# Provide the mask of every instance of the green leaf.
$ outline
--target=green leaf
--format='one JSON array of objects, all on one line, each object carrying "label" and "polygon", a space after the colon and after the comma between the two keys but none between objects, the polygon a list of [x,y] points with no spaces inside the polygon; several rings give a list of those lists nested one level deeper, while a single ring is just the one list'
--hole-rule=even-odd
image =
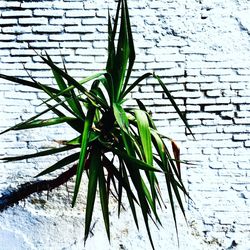
[{"label": "green leaf", "polygon": [[[71,85],[64,90],[62,91],[58,91],[57,93],[54,97],[47,100],[46,100],[45,104],[46,103],[60,96],[70,96],[68,92],[69,92],[75,88],[76,88],[75,86],[71,84]],[[84,84],[101,76],[106,73],[104,72],[100,72],[102,73],[96,73],[79,81],[80,86],[81,85]],[[68,81],[69,82],[70,82],[69,79],[73,79],[75,81],[72,77],[69,76],[68,79],[66,78]],[[60,70],[59,67],[58,70]],[[64,73],[63,70],[62,72]],[[67,73],[66,75],[68,75]]]},{"label": "green leaf", "polygon": [[78,161],[79,156],[79,152],[75,153],[62,159],[48,168],[43,171],[34,177],[39,177],[43,175],[48,174],[65,166],[71,163],[76,161],[77,159]]},{"label": "green leaf", "polygon": [[108,58],[106,68],[107,72],[109,72],[112,76],[113,74],[113,73],[115,62],[115,51],[114,38],[111,24],[111,20],[109,10],[108,12]]},{"label": "green leaf", "polygon": [[131,198],[137,202],[136,198],[133,193],[130,187],[129,182],[125,179],[127,178],[123,177],[122,173],[120,173],[117,169],[105,155],[103,155],[103,162],[104,166],[107,170],[107,171],[112,173],[115,176],[119,183],[121,183],[123,187],[130,196]]},{"label": "green leaf", "polygon": [[78,166],[77,167],[76,178],[75,185],[74,194],[72,202],[72,206],[76,205],[75,204],[79,189],[82,176],[84,169],[84,165],[87,149],[89,141],[91,127],[92,127],[93,120],[95,112],[95,108],[90,106],[84,123],[83,135],[82,136],[81,148]]},{"label": "green leaf", "polygon": [[141,141],[143,148],[144,153],[147,164],[152,165],[153,165],[153,159],[152,150],[151,137],[149,125],[148,121],[147,116],[144,111],[140,110],[135,110],[135,115],[138,126],[139,133]]},{"label": "green leaf", "polygon": [[178,114],[184,123],[186,127],[187,127],[189,131],[192,135],[194,138],[194,136],[186,119],[181,112],[178,107],[174,99],[170,93],[167,88],[162,81],[159,76],[158,76],[154,74],[153,76],[157,79],[164,91],[170,101]]},{"label": "green leaf", "polygon": [[152,248],[155,249],[154,246],[153,242],[149,225],[148,220],[148,214],[150,213],[150,209],[146,199],[146,195],[143,189],[142,179],[141,177],[138,169],[134,169],[134,165],[129,162],[125,161],[130,174],[130,176],[135,187],[138,195],[139,200],[142,213],[144,220],[144,221],[149,238]]},{"label": "green leaf", "polygon": [[94,206],[95,199],[97,187],[97,182],[99,170],[101,167],[101,154],[100,150],[98,146],[93,146],[93,151],[91,155],[90,161],[89,180],[88,187],[87,200],[85,218],[85,234],[84,241],[86,242],[90,229],[90,228],[92,217]]},{"label": "green leaf", "polygon": [[123,87],[124,91],[125,90],[129,80],[131,74],[135,59],[136,55],[135,56],[135,51],[134,46],[132,33],[130,21],[129,17],[129,13],[127,3],[127,1],[124,1],[124,7],[126,15],[125,18],[126,18],[126,22],[128,35],[128,39],[129,55],[129,63],[126,75],[126,78]]},{"label": "green leaf", "polygon": [[54,108],[62,104],[60,103],[58,103],[56,104],[53,106],[52,106],[37,114],[25,121],[17,124],[1,132],[0,131],[0,135],[12,130],[17,130],[18,128],[18,127],[22,126],[26,126],[24,125],[34,120],[44,114],[50,111]]},{"label": "green leaf", "polygon": [[145,74],[140,77],[132,84],[125,90],[125,87],[124,90],[122,91],[121,98],[123,98],[135,88],[133,87],[135,87],[142,81],[152,75],[152,73],[147,73]]},{"label": "green leaf", "polygon": [[[67,124],[75,130],[80,133],[82,132],[83,120],[77,119],[76,120],[68,121],[67,120]],[[53,111],[58,117],[62,118],[66,117],[63,113],[54,107],[48,104],[46,104],[52,112]]]},{"label": "green leaf", "polygon": [[72,146],[65,146],[60,148],[55,148],[43,151],[36,153],[24,155],[17,156],[11,157],[5,157],[0,159],[1,160],[3,160],[7,162],[16,161],[20,160],[33,158],[37,157],[48,156],[46,155],[51,155],[62,152],[70,150],[76,147]]},{"label": "green leaf", "polygon": [[164,143],[160,136],[159,135],[155,130],[151,129],[151,133],[153,137],[154,140],[153,141],[154,144],[159,156],[160,156],[163,166],[163,170],[165,171],[169,170],[167,168],[168,164],[167,163],[167,159],[165,149],[166,148]]},{"label": "green leaf", "polygon": [[113,152],[113,153],[117,155],[122,159],[123,159],[131,164],[138,169],[144,170],[147,171],[161,172],[161,170],[155,168],[148,164],[129,155],[124,151],[117,149],[113,147],[109,149]]},{"label": "green leaf", "polygon": [[[127,195],[127,196],[130,206],[133,216],[137,229],[139,229],[138,218],[137,220],[137,215],[135,207],[134,201],[133,197],[134,195],[134,193],[132,197],[131,195],[126,189]],[[123,164],[122,171],[123,176],[126,183],[126,184],[129,188],[130,190],[130,186],[128,177],[123,161],[120,160],[121,163]]]},{"label": "green leaf", "polygon": [[[58,73],[58,72],[52,69],[53,74],[58,86],[61,91],[65,90],[67,87],[67,86],[64,81],[61,75],[59,74]],[[48,52],[45,52],[48,60],[53,63],[53,62],[50,57],[47,53]]]},{"label": "green leaf", "polygon": [[61,117],[57,118],[53,118],[42,120],[43,119],[34,120],[19,126],[15,129],[14,130],[28,129],[40,127],[55,125],[62,123],[75,121],[77,120],[76,118],[68,117]]},{"label": "green leaf", "polygon": [[116,120],[119,126],[122,130],[128,134],[129,134],[128,127],[129,127],[129,123],[127,118],[126,113],[123,108],[122,108],[120,104],[116,103],[113,103],[113,109],[115,117]]},{"label": "green leaf", "polygon": [[[105,106],[97,97],[88,92],[86,88],[82,86],[83,82],[89,81],[90,78],[86,79],[84,79],[78,83],[77,81],[65,72],[58,67],[52,62],[48,60],[44,57],[41,54],[40,56],[46,64],[51,67],[51,69],[58,73],[59,74],[68,81],[68,83],[73,86],[71,86],[64,90],[61,94],[62,94],[73,89],[74,87],[76,88],[85,95],[87,96],[90,101],[94,104],[96,103],[94,102],[101,103],[101,105]],[[97,73],[101,75],[104,73]]]},{"label": "green leaf", "polygon": [[130,52],[129,41],[128,27],[125,6],[124,1],[122,1],[121,14],[121,19],[119,35],[118,39],[117,52],[115,60],[116,60],[115,68],[114,83],[115,83],[114,87],[116,100],[119,100],[121,90],[122,90],[123,85],[127,67]]},{"label": "green leaf", "polygon": [[104,220],[106,231],[109,240],[110,242],[110,232],[109,215],[108,199],[108,195],[105,181],[105,177],[104,173],[103,168],[101,165],[99,168],[99,188],[100,198],[102,210]]},{"label": "green leaf", "polygon": [[22,79],[11,76],[3,75],[5,74],[0,74],[0,78],[5,79],[12,82],[18,83],[22,85],[31,87],[42,90],[46,89],[51,92],[56,94],[60,92],[59,90],[51,87],[49,87],[40,83],[39,84],[36,82],[29,81]]}]

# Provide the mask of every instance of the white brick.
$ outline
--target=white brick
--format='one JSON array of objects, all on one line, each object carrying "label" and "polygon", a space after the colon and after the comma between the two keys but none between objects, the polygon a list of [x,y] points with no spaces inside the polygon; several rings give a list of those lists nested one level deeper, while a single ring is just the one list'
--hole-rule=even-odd
[{"label": "white brick", "polygon": [[210,106],[205,106],[205,109],[203,110],[208,111],[229,111],[233,110],[233,106],[231,105],[208,105]]},{"label": "white brick", "polygon": [[164,69],[169,68],[167,69],[174,68],[176,67],[176,63],[170,62],[162,64],[157,63],[153,62],[154,63],[147,63],[146,65],[146,69],[156,69],[154,70],[158,69],[156,70],[160,69]]},{"label": "white brick", "polygon": [[98,19],[93,17],[91,18],[86,18],[82,19],[82,24],[85,25],[103,25],[104,22],[106,24],[107,23],[106,18],[104,19],[105,18],[100,18]]},{"label": "white brick", "polygon": [[30,2],[23,2],[21,3],[21,7],[25,9],[26,8],[31,9],[46,8],[51,8],[52,6],[52,2],[32,2],[28,1]]},{"label": "white brick", "polygon": [[209,99],[207,98],[188,98],[187,100],[187,104],[193,105],[208,104],[216,104],[216,101],[214,99],[210,98]]},{"label": "white brick", "polygon": [[186,41],[183,39],[166,39],[162,40],[158,43],[157,44],[158,47],[182,47],[187,45],[187,41]]},{"label": "white brick", "polygon": [[209,91],[206,91],[206,95],[210,97],[217,97],[221,96],[221,91],[219,90],[213,90]]},{"label": "white brick", "polygon": [[93,43],[84,41],[74,42],[69,41],[65,42],[60,42],[60,47],[65,48],[86,48],[84,49],[88,48],[92,49],[92,44]]},{"label": "white brick", "polygon": [[[88,32],[92,33],[96,31],[96,27],[93,26],[89,27],[83,26],[77,25],[79,26],[71,26],[65,27],[65,31],[69,33],[84,33]],[[86,40],[85,38],[84,40]]]},{"label": "white brick", "polygon": [[250,112],[248,111],[238,111],[240,112],[236,112],[237,117],[241,118],[244,117],[250,117]]},{"label": "white brick", "polygon": [[204,83],[213,82],[217,82],[218,78],[214,76],[209,76],[205,77],[203,76],[195,77],[189,76],[186,78],[186,82],[193,83]]},{"label": "white brick", "polygon": [[61,32],[63,31],[63,27],[57,26],[45,25],[47,26],[39,25],[41,26],[36,26],[32,28],[33,32],[42,33],[56,33]]},{"label": "white brick", "polygon": [[187,83],[186,85],[186,89],[189,90],[200,90],[200,85],[197,83]]},{"label": "white brick", "polygon": [[201,95],[202,94],[198,91],[186,92],[188,91],[175,91],[177,92],[173,92],[171,93],[173,97],[180,98],[180,97],[183,98],[199,98]]},{"label": "white brick", "polygon": [[214,141],[212,144],[213,147],[218,148],[235,148],[240,147],[242,146],[242,142],[233,142],[226,140],[224,141]]},{"label": "white brick", "polygon": [[79,41],[80,39],[80,38],[79,34],[55,34],[57,35],[52,34],[54,35],[49,35],[49,40],[54,41]]},{"label": "white brick", "polygon": [[20,95],[13,95],[13,93],[11,92],[5,92],[4,94],[6,98],[15,99],[20,99],[31,100],[36,98],[36,94],[32,93],[23,93]]},{"label": "white brick", "polygon": [[28,49],[23,50],[25,49],[20,50],[22,49],[13,49],[10,51],[11,55],[15,56],[16,55],[22,56],[23,54],[23,56],[25,55],[29,56],[27,55],[31,56],[35,54],[34,50]]},{"label": "white brick", "polygon": [[239,69],[237,70],[237,74],[242,75],[250,75],[250,70],[246,68],[247,69]]},{"label": "white brick", "polygon": [[215,75],[219,76],[224,75],[228,75],[232,74],[233,71],[230,69],[202,69],[201,72],[202,75]]},{"label": "white brick", "polygon": [[164,47],[164,51],[163,52],[162,48],[154,47],[152,48],[148,48],[147,50],[147,54],[154,55],[155,55],[156,59],[158,56],[159,55],[166,55],[166,56],[170,54],[178,54],[178,50],[179,52],[178,48],[174,47],[176,48],[172,47]]},{"label": "white brick", "polygon": [[42,48],[40,49],[49,48],[57,48],[59,47],[59,43],[57,42],[51,42],[47,43],[49,42],[43,42],[37,41],[35,42],[31,42],[30,45],[32,48]]},{"label": "white brick", "polygon": [[238,96],[245,97],[250,97],[250,91],[245,89],[246,90],[239,90],[238,92]]},{"label": "white brick", "polygon": [[21,34],[23,35],[18,35],[17,38],[18,41],[45,41],[47,40],[47,36],[46,35],[30,34]]},{"label": "white brick", "polygon": [[230,85],[232,90],[242,90],[246,88],[247,83],[244,83],[239,82],[235,83],[231,83]]},{"label": "white brick", "polygon": [[66,17],[83,17],[81,18],[91,17],[95,16],[95,11],[93,10],[88,10],[88,11],[80,9],[81,10],[68,10],[66,13]]},{"label": "white brick", "polygon": [[35,18],[31,17],[33,18],[19,18],[19,22],[20,24],[39,25],[47,24],[48,23],[48,19],[43,17],[39,18]]},{"label": "white brick", "polygon": [[6,27],[2,28],[2,32],[5,33],[11,34],[12,33],[16,34],[19,33],[27,33],[31,32],[31,27],[23,27],[17,26],[14,26],[10,27]]},{"label": "white brick", "polygon": [[16,63],[21,62],[19,63],[26,62],[30,61],[32,60],[28,57],[23,57],[20,56],[16,57],[2,57],[2,62],[9,63]]},{"label": "white brick", "polygon": [[17,20],[15,19],[11,19],[3,18],[5,19],[1,18],[0,21],[0,25],[13,25],[17,24]]},{"label": "white brick", "polygon": [[[192,132],[195,134],[201,134],[212,133],[216,133],[216,127],[210,127],[202,126],[198,126],[200,127],[196,127],[192,128]],[[205,144],[204,145],[205,147]]]},{"label": "white brick", "polygon": [[[175,91],[184,91],[184,85],[182,84],[167,84],[165,85],[170,92]],[[157,92],[163,92],[162,86],[155,85],[154,90]],[[165,79],[161,79],[164,81],[165,83]]]},{"label": "white brick", "polygon": [[230,148],[221,148],[223,149],[219,149],[220,154],[223,155],[233,155],[235,151],[234,149]]},{"label": "white brick", "polygon": [[221,97],[214,99],[216,100],[216,104],[227,104],[231,103],[231,101],[229,97]]},{"label": "white brick", "polygon": [[[185,61],[185,57],[184,55],[176,54],[162,54],[164,55],[160,55],[156,56],[156,62],[162,63],[163,62],[183,62]],[[164,48],[164,53],[166,53],[165,50]]]},{"label": "white brick", "polygon": [[226,88],[224,87],[229,88],[229,85],[228,87],[224,85],[223,86],[217,82],[215,83],[201,83],[200,86],[201,90],[220,90]]},{"label": "white brick", "polygon": [[47,9],[35,9],[33,13],[35,17],[36,16],[38,16],[47,17],[45,16],[52,17],[62,17],[64,14],[64,10]]},{"label": "white brick", "polygon": [[86,10],[82,10],[83,6],[83,2],[69,2],[71,3],[65,2],[55,2],[54,4],[53,2],[53,7],[57,9],[66,9],[64,10],[73,9],[82,9],[80,10],[84,12]]},{"label": "white brick", "polygon": [[30,10],[23,10],[19,11],[15,10],[10,10],[12,11],[6,11],[2,12],[2,16],[5,17],[28,17],[32,16],[32,11]]},{"label": "white brick", "polygon": [[50,24],[53,25],[80,25],[81,23],[81,19],[74,18],[68,19],[55,18],[51,18],[49,21]]},{"label": "white brick", "polygon": [[231,125],[233,126],[228,126],[223,128],[224,132],[227,133],[240,133],[244,131],[246,132],[250,132],[250,128],[249,130],[247,126]]},{"label": "white brick", "polygon": [[250,111],[250,105],[241,105],[240,104],[239,109],[243,111],[247,110]]},{"label": "white brick", "polygon": [[237,104],[242,104],[240,105],[245,104],[250,104],[250,98],[244,97],[232,97],[231,99],[232,103]]},{"label": "white brick", "polygon": [[162,99],[162,93],[149,93],[151,94],[147,93],[139,93],[137,92],[132,94],[133,98],[141,99],[145,98],[146,99]]},{"label": "white brick", "polygon": [[1,3],[2,7],[15,7],[13,8],[18,7],[16,8],[20,7],[20,2],[18,1],[13,1],[9,2],[10,1]]},{"label": "white brick", "polygon": [[220,79],[221,82],[249,82],[249,77],[247,76],[236,75],[234,76],[221,76]]},{"label": "white brick", "polygon": [[1,34],[1,40],[6,41],[11,41],[15,40],[16,36],[15,38],[15,35],[5,34]]},{"label": "white brick", "polygon": [[236,124],[250,124],[250,118],[234,118],[235,125]]}]

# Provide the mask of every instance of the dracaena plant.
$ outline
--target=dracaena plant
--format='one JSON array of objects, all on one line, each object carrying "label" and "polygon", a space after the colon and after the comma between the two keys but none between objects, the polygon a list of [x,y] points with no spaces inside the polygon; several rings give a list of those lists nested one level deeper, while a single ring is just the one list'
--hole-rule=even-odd
[{"label": "dracaena plant", "polygon": [[[110,239],[109,204],[110,193],[117,198],[118,213],[119,213],[124,199],[127,198],[133,215],[134,222],[138,228],[138,221],[137,214],[141,211],[152,247],[154,248],[149,225],[149,218],[156,223],[161,223],[157,211],[157,206],[164,204],[162,199],[157,175],[164,175],[171,208],[175,224],[177,223],[174,200],[176,201],[185,216],[181,194],[188,195],[181,178],[179,152],[177,145],[172,141],[173,154],[168,150],[165,140],[170,140],[158,132],[149,112],[140,100],[136,100],[138,106],[131,108],[126,107],[125,99],[139,83],[152,76],[159,84],[184,123],[189,128],[187,123],[167,88],[160,78],[155,73],[146,73],[131,83],[130,77],[135,59],[135,52],[127,4],[127,0],[119,0],[115,17],[112,25],[110,14],[108,14],[108,57],[106,67],[104,71],[78,81],[71,77],[67,71],[65,64],[63,69],[59,68],[52,60],[48,54],[40,55],[41,59],[51,68],[57,87],[51,87],[41,83],[32,78],[27,80],[1,74],[0,77],[19,84],[29,86],[45,92],[49,97],[42,102],[46,109],[31,118],[12,127],[2,132],[3,133],[13,130],[22,130],[66,123],[77,132],[78,136],[67,141],[60,147],[47,150],[32,154],[13,157],[6,157],[2,159],[8,162],[18,160],[51,155],[68,151],[68,155],[51,166],[40,172],[37,176],[45,175],[64,167],[76,164],[76,173],[72,203],[73,207],[76,202],[83,174],[87,173],[88,179],[87,195],[85,217],[85,242],[89,233],[96,195],[99,194],[104,222],[108,238]],[[50,119],[39,119],[44,114],[52,111],[55,115]]]}]

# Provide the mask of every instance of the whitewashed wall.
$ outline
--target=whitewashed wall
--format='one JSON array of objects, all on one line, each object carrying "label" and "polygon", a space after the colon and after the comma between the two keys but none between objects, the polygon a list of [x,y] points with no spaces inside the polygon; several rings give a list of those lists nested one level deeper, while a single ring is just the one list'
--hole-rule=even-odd
[{"label": "whitewashed wall", "polygon": [[[250,66],[250,0],[212,0],[208,1],[182,0],[128,0],[135,41],[137,55],[134,76],[138,76],[148,71],[154,71],[163,78],[192,126],[196,141],[189,135],[168,101],[155,81],[149,80],[133,93],[133,97],[142,99],[152,111],[154,119],[161,130],[179,141],[184,159],[191,160],[198,164],[190,166],[183,166],[183,174],[193,201],[187,201],[186,207],[189,229],[180,215],[180,249],[232,249],[236,245],[236,249],[250,250]],[[51,74],[32,49],[28,49],[28,43],[39,52],[46,50],[56,62],[61,62],[61,54],[65,59],[72,76],[82,78],[92,72],[105,68],[107,37],[107,8],[115,9],[115,1],[79,0],[22,1],[0,0],[0,73],[23,77],[27,77],[26,68],[32,76],[45,83],[51,83]],[[115,205],[111,207],[112,235],[111,246],[107,241],[99,208],[95,210],[93,234],[84,247],[83,243],[84,223],[84,192],[76,208],[71,209],[68,193],[73,186],[69,184],[49,194],[36,195],[24,202],[0,214],[0,248],[4,250],[11,249],[99,249],[151,249],[142,222],[140,234],[136,231],[130,212],[124,210],[121,220],[117,220]],[[41,110],[39,98],[44,97],[40,92],[13,84],[0,79],[0,129],[3,130]],[[68,138],[72,134],[65,127],[50,130],[9,133],[0,137],[0,156],[12,155],[35,152],[39,149],[51,147],[51,140]],[[57,158],[47,158],[36,161],[0,164],[0,190],[4,191],[9,186],[13,187],[30,179]],[[170,210],[162,211],[164,228],[152,229],[157,249],[178,249],[175,232]],[[173,76],[172,80],[163,76]]]}]

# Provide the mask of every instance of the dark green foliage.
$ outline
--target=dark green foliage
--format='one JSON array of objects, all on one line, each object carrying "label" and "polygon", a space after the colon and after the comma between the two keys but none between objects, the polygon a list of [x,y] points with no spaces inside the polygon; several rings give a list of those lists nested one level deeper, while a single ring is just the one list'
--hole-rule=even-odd
[{"label": "dark green foliage", "polygon": [[[135,53],[127,4],[126,0],[120,0],[118,4],[117,13],[112,27],[110,15],[108,18],[108,58],[105,72],[95,74],[78,82],[69,75],[67,71],[56,66],[48,55],[40,57],[51,68],[58,88],[51,88],[32,79],[28,81],[5,75],[0,75],[0,77],[19,84],[39,89],[48,94],[49,100],[44,100],[45,110],[31,118],[4,131],[34,128],[57,124],[66,123],[80,135],[66,142],[64,146],[58,149],[52,149],[35,154],[4,158],[1,160],[10,161],[55,154],[60,152],[74,150],[70,155],[42,171],[37,176],[44,175],[78,161],[72,206],[76,202],[83,173],[88,172],[88,186],[86,206],[85,229],[85,241],[89,234],[96,195],[99,193],[104,222],[107,234],[110,240],[109,203],[110,183],[117,183],[115,191],[118,202],[118,213],[122,205],[122,200],[127,196],[135,222],[138,228],[137,210],[135,207],[139,206],[142,214],[152,247],[154,248],[149,225],[149,218],[160,225],[160,220],[157,213],[157,204],[163,205],[157,178],[157,174],[164,175],[174,219],[176,224],[176,219],[174,201],[176,200],[184,214],[181,194],[188,195],[181,179],[179,165],[178,153],[175,149],[175,159],[171,156],[165,144],[163,136],[158,132],[148,111],[141,101],[137,100],[138,106],[134,108],[124,108],[123,104],[127,95],[142,81],[149,77],[154,77],[160,84],[176,111],[189,129],[187,122],[161,79],[153,73],[147,73],[138,78],[135,82],[128,85],[135,58]],[[36,118],[50,111],[57,116],[50,119],[42,120]],[[71,116],[66,116],[63,112],[58,110],[61,105]],[[87,82],[91,82],[90,91],[83,85]],[[121,18],[119,33],[117,32],[119,16]],[[57,103],[52,106],[48,103],[52,100]],[[116,48],[115,39],[118,34],[118,42]],[[115,156],[118,160],[116,165],[113,160]],[[108,97],[103,93],[104,88],[107,93]],[[112,155],[111,159],[106,154]],[[76,154],[76,148],[80,149]]]}]

